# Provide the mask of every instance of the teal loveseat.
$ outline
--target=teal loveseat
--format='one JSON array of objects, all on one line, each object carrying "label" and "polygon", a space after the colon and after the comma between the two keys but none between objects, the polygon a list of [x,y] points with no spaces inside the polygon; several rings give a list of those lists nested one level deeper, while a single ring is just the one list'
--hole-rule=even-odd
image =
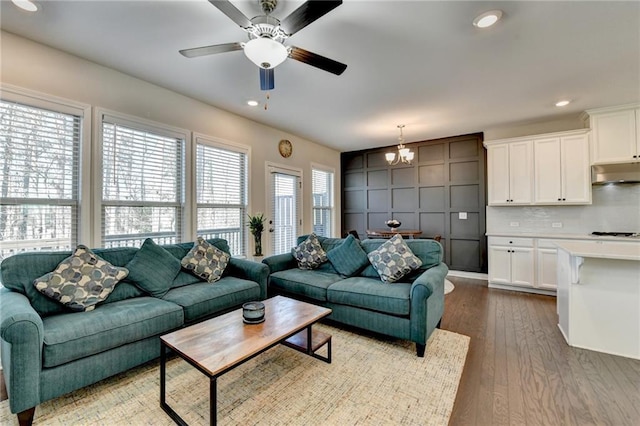
[{"label": "teal loveseat", "polygon": [[[405,240],[411,251],[423,262],[421,267],[394,283],[384,283],[372,265],[367,266],[355,276],[347,277],[338,274],[329,260],[316,269],[308,270],[298,268],[297,262],[290,253],[267,257],[263,261],[270,269],[268,284],[269,294],[281,294],[331,308],[333,313],[327,319],[386,335],[415,342],[418,356],[423,357],[428,338],[440,323],[444,309],[444,281],[449,269],[443,262],[442,246],[434,240]],[[322,247],[327,253],[342,243],[345,239],[317,237]],[[366,253],[370,253],[388,240],[368,239],[359,242]],[[298,243],[304,241],[308,236],[298,237]]]},{"label": "teal loveseat", "polygon": [[[3,370],[11,411],[18,414],[20,424],[31,424],[37,404],[83,387],[159,357],[160,353],[159,336],[176,329],[220,314],[240,306],[247,301],[260,300],[266,298],[268,269],[265,265],[247,260],[231,258],[221,279],[214,283],[208,283],[183,270],[177,273],[168,292],[161,297],[153,297],[126,280],[119,282],[107,299],[88,312],[72,312],[59,303],[38,292],[32,284],[35,279],[55,269],[60,262],[70,256],[72,252],[27,252],[4,259],[0,267],[0,277],[4,288],[0,288],[0,345]],[[129,247],[92,250],[95,254],[116,266],[126,266],[139,249]],[[161,246],[178,259],[182,259],[193,246],[193,242]],[[206,240],[229,254],[227,242],[222,239]]]}]

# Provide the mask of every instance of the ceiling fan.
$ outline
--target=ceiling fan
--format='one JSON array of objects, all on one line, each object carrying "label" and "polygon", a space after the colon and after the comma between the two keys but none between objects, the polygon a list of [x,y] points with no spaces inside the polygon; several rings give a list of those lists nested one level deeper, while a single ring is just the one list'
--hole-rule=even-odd
[{"label": "ceiling fan", "polygon": [[187,49],[178,51],[184,56],[190,58],[239,50],[244,50],[245,55],[260,68],[260,90],[272,90],[274,86],[274,68],[289,58],[299,61],[336,75],[341,75],[347,67],[347,65],[295,46],[285,46],[284,43],[289,37],[342,4],[342,1],[307,1],[281,21],[270,15],[277,5],[277,0],[257,0],[264,14],[249,19],[228,0],[210,0],[208,1],[237,24],[248,34],[249,41],[213,45]]}]

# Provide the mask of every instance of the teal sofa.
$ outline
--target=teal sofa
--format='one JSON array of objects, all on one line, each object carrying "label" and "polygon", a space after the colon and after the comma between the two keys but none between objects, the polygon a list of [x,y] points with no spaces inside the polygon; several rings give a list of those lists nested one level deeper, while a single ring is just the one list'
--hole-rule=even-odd
[{"label": "teal sofa", "polygon": [[[33,280],[53,270],[61,261],[70,256],[72,252],[26,252],[4,259],[0,267],[0,277],[4,288],[0,288],[0,345],[3,370],[11,411],[17,413],[20,424],[31,424],[37,404],[91,384],[159,357],[160,353],[159,336],[176,329],[220,314],[241,306],[245,302],[266,299],[268,268],[263,264],[232,257],[220,280],[212,284],[203,281],[183,269],[174,277],[170,290],[160,298],[150,296],[125,279],[118,283],[107,299],[88,312],[71,312],[62,305],[39,293],[33,286]],[[125,266],[134,256],[138,249],[130,247],[94,249],[94,253],[116,266]],[[161,246],[181,260],[193,246],[193,242]],[[206,240],[229,254],[227,242],[222,239]]]},{"label": "teal sofa", "polygon": [[[434,240],[417,239],[405,241],[411,250],[422,262],[422,266],[396,283],[384,283],[373,266],[369,264],[357,276],[347,277],[339,275],[329,261],[312,270],[300,269],[292,254],[275,255],[262,260],[270,269],[268,287],[270,294],[281,294],[331,308],[333,313],[327,319],[390,336],[415,342],[417,355],[423,357],[428,338],[440,323],[444,309],[444,281],[449,269],[442,261],[443,257],[442,246]],[[323,248],[327,253],[342,243],[343,239],[318,237]],[[387,241],[382,239],[368,239],[360,242],[365,252],[369,253]],[[304,241],[307,236],[300,236],[297,243]]]}]

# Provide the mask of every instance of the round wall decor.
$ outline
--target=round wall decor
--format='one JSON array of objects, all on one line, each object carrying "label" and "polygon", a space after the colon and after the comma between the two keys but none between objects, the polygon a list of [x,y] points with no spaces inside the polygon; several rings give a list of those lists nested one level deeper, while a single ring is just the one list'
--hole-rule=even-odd
[{"label": "round wall decor", "polygon": [[292,145],[290,141],[284,139],[279,142],[278,146],[279,152],[282,157],[287,158],[291,156],[292,154]]}]

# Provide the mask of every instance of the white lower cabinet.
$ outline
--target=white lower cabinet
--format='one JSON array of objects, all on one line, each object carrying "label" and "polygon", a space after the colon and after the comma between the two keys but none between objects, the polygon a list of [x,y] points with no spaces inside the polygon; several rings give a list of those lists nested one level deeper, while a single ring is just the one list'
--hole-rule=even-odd
[{"label": "white lower cabinet", "polygon": [[511,289],[546,294],[555,294],[557,287],[557,252],[556,243],[563,240],[540,238],[499,237],[488,237],[488,265],[489,287]]},{"label": "white lower cabinet", "polygon": [[533,286],[534,270],[534,248],[533,239],[521,238],[489,237],[488,241],[489,283],[501,285],[531,287]]}]

